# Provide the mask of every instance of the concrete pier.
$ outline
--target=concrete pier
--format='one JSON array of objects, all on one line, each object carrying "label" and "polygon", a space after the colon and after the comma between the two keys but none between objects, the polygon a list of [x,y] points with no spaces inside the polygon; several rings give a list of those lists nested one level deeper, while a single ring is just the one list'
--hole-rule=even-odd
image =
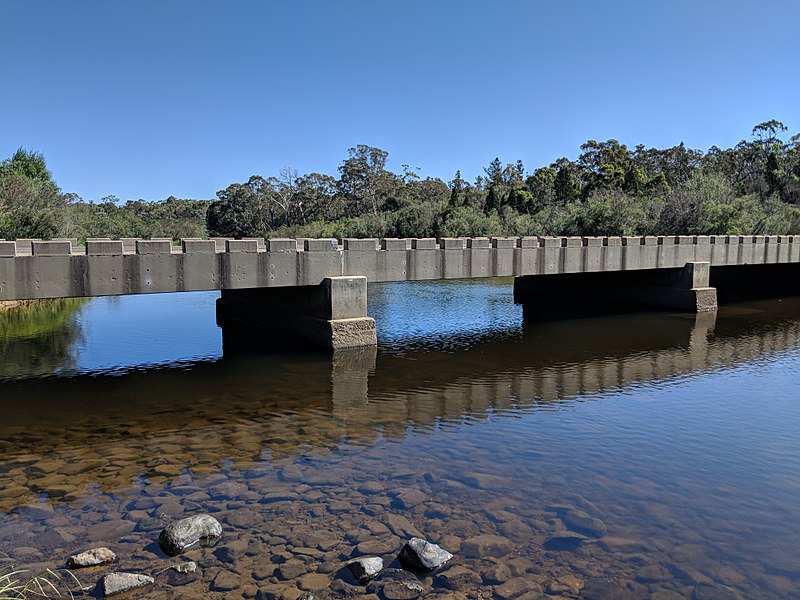
[{"label": "concrete pier", "polygon": [[570,274],[516,277],[514,284],[514,303],[523,305],[525,320],[539,320],[630,311],[639,307],[658,307],[698,312],[717,311],[717,298],[716,289],[709,286],[710,266],[708,262],[690,262],[683,267],[606,273]]},{"label": "concrete pier", "polygon": [[224,290],[217,302],[217,324],[222,328],[224,350],[230,352],[265,346],[267,340],[278,341],[281,348],[286,349],[289,341],[301,341],[314,346],[333,349],[373,346],[377,344],[375,320],[367,316],[367,279],[362,276],[324,278],[321,284],[313,286]]}]

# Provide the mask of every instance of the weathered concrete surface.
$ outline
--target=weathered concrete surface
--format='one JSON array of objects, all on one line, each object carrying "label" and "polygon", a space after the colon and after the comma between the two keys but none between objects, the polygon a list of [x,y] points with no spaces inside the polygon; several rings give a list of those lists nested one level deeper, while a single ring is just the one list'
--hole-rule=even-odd
[{"label": "weathered concrete surface", "polygon": [[263,346],[265,337],[280,335],[285,343],[293,339],[332,349],[377,345],[375,320],[367,316],[367,280],[364,276],[324,278],[320,285],[270,289],[224,290],[217,304],[217,323],[223,330],[223,346],[234,344],[233,337],[245,338]]},{"label": "weathered concrete surface", "polygon": [[681,268],[687,263],[706,262],[711,266],[752,265],[800,263],[800,238],[796,236],[667,236],[663,237],[558,237],[407,239],[384,239],[380,244],[374,239],[344,239],[341,247],[336,239],[274,240],[246,239],[183,240],[181,246],[172,246],[169,240],[89,240],[85,248],[68,241],[20,240],[0,243],[0,300],[74,297],[207,290],[227,290],[318,285],[327,277],[364,276],[370,282],[509,276],[550,275]]}]

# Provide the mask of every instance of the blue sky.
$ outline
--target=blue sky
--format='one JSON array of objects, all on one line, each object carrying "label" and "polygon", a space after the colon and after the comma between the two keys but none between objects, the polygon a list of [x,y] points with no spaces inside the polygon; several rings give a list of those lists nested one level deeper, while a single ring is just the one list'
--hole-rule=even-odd
[{"label": "blue sky", "polygon": [[800,45],[796,37],[800,14],[798,0],[553,1],[403,1],[380,0],[225,2],[0,0],[0,159],[10,156],[19,145],[42,152],[61,187],[90,201],[112,194],[124,199],[212,198],[219,189],[254,174],[273,175],[284,167],[335,174],[349,147],[364,143],[389,151],[390,168],[399,172],[403,163],[421,168],[421,174],[451,179],[457,168],[471,180],[497,155],[505,163],[522,159],[529,171],[563,156],[575,158],[585,140],[615,138],[627,144],[664,147],[683,142],[694,148],[729,147],[748,136],[754,124],[777,117],[795,133],[800,131]]}]

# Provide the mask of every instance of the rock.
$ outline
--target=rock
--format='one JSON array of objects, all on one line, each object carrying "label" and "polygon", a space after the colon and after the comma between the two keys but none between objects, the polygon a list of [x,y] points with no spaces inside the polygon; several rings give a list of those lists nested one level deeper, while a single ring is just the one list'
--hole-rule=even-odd
[{"label": "rock", "polygon": [[279,566],[275,571],[275,575],[278,579],[286,581],[287,580],[293,580],[307,572],[307,568],[306,564],[298,560],[293,559]]},{"label": "rock", "polygon": [[414,537],[402,548],[397,560],[407,569],[416,572],[424,572],[431,571],[440,567],[454,556],[438,546],[420,538]]},{"label": "rock", "polygon": [[605,536],[608,532],[606,524],[602,520],[592,517],[587,513],[583,511],[573,509],[566,512],[561,516],[561,520],[570,530],[585,534],[590,536],[599,538]]},{"label": "rock", "polygon": [[222,533],[222,528],[219,522],[213,517],[207,514],[201,514],[181,519],[167,526],[159,535],[158,541],[161,548],[167,555],[174,556],[181,553],[188,548],[201,541],[220,537]]},{"label": "rock", "polygon": [[609,582],[597,580],[587,580],[582,591],[581,597],[586,600],[636,600],[636,596],[627,589],[619,584],[614,584]]},{"label": "rock", "polygon": [[511,600],[531,591],[535,591],[541,594],[541,590],[535,582],[530,582],[526,579],[522,577],[516,577],[494,588],[494,597],[504,600]]},{"label": "rock", "polygon": [[239,588],[240,584],[240,577],[235,573],[231,571],[223,569],[215,577],[211,585],[211,589],[214,591],[229,592]]},{"label": "rock", "polygon": [[134,589],[153,584],[155,580],[151,577],[146,575],[135,573],[114,572],[106,575],[102,581],[103,592],[106,597],[116,595]]},{"label": "rock", "polygon": [[71,556],[67,560],[67,565],[71,568],[81,568],[93,566],[105,565],[114,561],[116,557],[115,553],[106,547],[96,548]]},{"label": "rock", "polygon": [[378,594],[387,600],[412,600],[425,593],[425,589],[414,575],[405,571],[398,569],[385,569],[377,575],[375,579],[368,584],[366,591],[369,594]]},{"label": "rock", "polygon": [[506,538],[495,535],[485,534],[472,537],[462,542],[461,549],[463,554],[468,558],[473,558],[502,557],[510,553],[513,548],[511,542]]},{"label": "rock", "polygon": [[168,577],[169,584],[173,586],[181,586],[192,582],[198,577],[198,571],[197,564],[192,561],[187,561],[171,567]]},{"label": "rock", "polygon": [[421,491],[414,489],[408,489],[400,492],[394,499],[393,503],[401,509],[409,509],[423,503],[428,497]]},{"label": "rock", "polygon": [[303,575],[297,579],[296,584],[300,589],[308,591],[319,590],[329,587],[330,583],[330,578],[326,575],[318,573],[308,573]]},{"label": "rock", "polygon": [[349,562],[345,565],[351,572],[356,579],[363,585],[367,583],[377,575],[383,568],[383,559],[379,557],[361,557]]},{"label": "rock", "polygon": [[486,584],[493,585],[501,584],[513,577],[509,567],[502,563],[491,565],[486,571],[483,572],[483,580]]},{"label": "rock", "polygon": [[701,583],[694,588],[692,600],[741,600],[741,596],[736,591],[729,587],[720,584],[712,583]]},{"label": "rock", "polygon": [[557,532],[548,537],[543,544],[544,550],[559,551],[568,551],[573,552],[577,550],[588,537],[578,533],[567,531],[561,532]]},{"label": "rock", "polygon": [[415,537],[422,537],[422,535],[410,521],[405,516],[392,513],[389,513],[386,517],[387,524],[390,530],[396,535],[400,537],[406,537],[410,536]]},{"label": "rock", "polygon": [[451,590],[458,590],[478,587],[481,583],[481,579],[479,575],[472,570],[462,565],[457,565],[446,570],[435,577],[435,585],[439,587],[444,587]]},{"label": "rock", "polygon": [[179,573],[195,573],[197,569],[197,564],[193,561],[189,561],[170,567],[175,571]]}]

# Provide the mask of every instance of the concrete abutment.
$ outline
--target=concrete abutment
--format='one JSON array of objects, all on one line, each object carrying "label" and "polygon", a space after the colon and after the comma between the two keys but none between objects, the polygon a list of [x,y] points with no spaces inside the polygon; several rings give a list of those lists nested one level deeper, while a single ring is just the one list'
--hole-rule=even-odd
[{"label": "concrete abutment", "polygon": [[658,307],[696,312],[711,312],[717,310],[716,289],[709,286],[710,268],[709,262],[688,262],[684,267],[598,273],[576,273],[552,275],[516,277],[514,281],[514,303],[523,305],[525,321],[541,320],[626,312],[641,307]]},{"label": "concrete abutment", "polygon": [[325,277],[321,284],[313,286],[283,287],[223,290],[217,302],[217,323],[223,330],[223,350],[232,352],[250,349],[260,349],[278,342],[282,349],[310,345],[333,350],[377,345],[375,320],[367,316],[367,280],[364,276]]}]

